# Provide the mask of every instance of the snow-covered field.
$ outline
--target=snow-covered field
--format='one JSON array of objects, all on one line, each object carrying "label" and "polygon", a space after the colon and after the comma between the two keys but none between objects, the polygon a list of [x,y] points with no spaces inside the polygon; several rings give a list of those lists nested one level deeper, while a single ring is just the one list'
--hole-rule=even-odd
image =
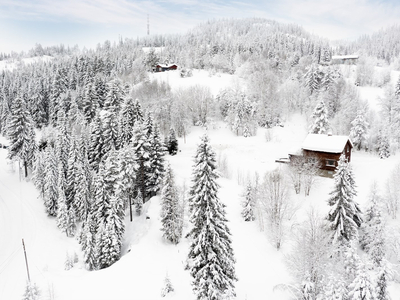
[{"label": "snow-covered field", "polygon": [[[79,245],[75,238],[68,238],[57,229],[55,219],[47,217],[42,201],[32,183],[20,179],[17,165],[12,165],[6,158],[7,150],[0,148],[0,299],[21,299],[27,278],[21,238],[25,240],[31,279],[36,282],[42,293],[43,299],[72,300],[134,299],[147,300],[162,299],[160,293],[167,273],[176,291],[167,298],[178,300],[196,299],[192,292],[190,273],[184,269],[189,243],[184,237],[178,245],[172,245],[162,240],[159,196],[153,197],[145,206],[145,213],[130,223],[128,219],[122,258],[108,269],[90,272],[84,269]],[[217,123],[211,128],[193,127],[185,142],[179,139],[179,153],[175,156],[168,156],[176,177],[176,182],[181,189],[189,187],[193,158],[201,136],[207,131],[212,146],[220,160],[226,160],[225,178],[219,178],[220,189],[219,197],[227,206],[227,215],[232,235],[238,281],[236,285],[237,299],[257,300],[262,299],[290,299],[290,294],[275,287],[284,284],[291,284],[293,280],[285,263],[285,256],[289,250],[284,241],[282,248],[279,252],[270,244],[267,232],[261,230],[257,222],[244,222],[240,214],[244,183],[257,172],[261,175],[267,171],[284,166],[275,162],[276,158],[284,157],[294,149],[299,148],[306,135],[306,117],[296,114],[289,117],[283,126],[270,129],[259,129],[256,136],[247,138],[235,136],[223,123]],[[358,193],[357,200],[362,206],[366,203],[371,184],[375,180],[382,186],[395,164],[400,163],[399,154],[384,160],[365,152],[353,152],[352,161]],[[210,76],[204,71],[196,71],[191,78],[180,78],[178,71],[151,75],[158,79],[168,81],[173,89],[196,84],[208,85],[215,95],[220,89],[235,84],[237,78],[233,75]],[[323,215],[328,211],[327,200],[333,183],[333,179],[320,177],[308,197],[297,195],[291,189],[291,198],[299,209],[294,222],[300,222],[309,208],[314,207]],[[67,254],[72,256],[78,254],[78,261],[71,270],[65,271],[64,264]],[[391,284],[392,299],[397,299],[400,295],[394,292],[399,286]],[[288,232],[287,241],[294,233]],[[187,221],[184,233],[189,229]]]},{"label": "snow-covered field", "polygon": [[22,64],[30,64],[40,62],[40,61],[47,62],[53,59],[53,57],[45,55],[43,56],[39,57],[24,58],[20,60],[10,60],[12,59],[0,61],[0,71],[2,70],[6,70],[11,71],[18,67]]}]

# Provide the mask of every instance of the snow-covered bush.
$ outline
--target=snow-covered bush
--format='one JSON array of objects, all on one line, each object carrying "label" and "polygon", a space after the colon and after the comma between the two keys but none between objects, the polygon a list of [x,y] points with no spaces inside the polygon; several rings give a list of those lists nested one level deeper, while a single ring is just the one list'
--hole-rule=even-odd
[{"label": "snow-covered bush", "polygon": [[161,291],[161,297],[165,297],[170,293],[174,292],[174,287],[173,287],[169,277],[168,274],[167,274],[164,280],[164,285]]}]

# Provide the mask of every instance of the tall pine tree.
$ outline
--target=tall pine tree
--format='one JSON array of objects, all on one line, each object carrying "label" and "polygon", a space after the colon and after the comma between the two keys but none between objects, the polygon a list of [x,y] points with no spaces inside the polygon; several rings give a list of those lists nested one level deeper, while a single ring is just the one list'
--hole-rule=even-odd
[{"label": "tall pine tree", "polygon": [[169,164],[166,167],[165,178],[164,176],[163,186],[161,194],[161,203],[162,207],[161,212],[161,219],[163,235],[164,238],[174,244],[178,244],[182,234],[182,217],[180,213],[179,200],[178,193],[175,185],[173,172]]},{"label": "tall pine tree", "polygon": [[192,185],[190,191],[189,206],[191,215],[190,220],[192,227],[188,235],[191,239],[188,257],[188,267],[193,278],[192,284],[198,300],[204,299],[217,300],[227,297],[235,296],[234,284],[237,279],[235,273],[235,260],[233,250],[231,246],[231,235],[227,224],[225,209],[225,205],[221,203],[217,195],[219,186],[216,181],[218,177],[216,170],[216,164],[215,153],[212,149],[209,143],[208,136],[203,136],[195,157],[195,163],[193,167],[193,174]]},{"label": "tall pine tree", "polygon": [[355,184],[352,172],[351,167],[347,162],[345,156],[341,155],[334,177],[335,183],[334,188],[328,201],[328,203],[331,208],[327,218],[330,225],[330,228],[333,232],[333,240],[340,242],[346,240],[351,240],[357,237],[357,227],[361,225],[362,220],[361,215],[361,211],[357,203],[355,202],[354,197],[356,195]]}]

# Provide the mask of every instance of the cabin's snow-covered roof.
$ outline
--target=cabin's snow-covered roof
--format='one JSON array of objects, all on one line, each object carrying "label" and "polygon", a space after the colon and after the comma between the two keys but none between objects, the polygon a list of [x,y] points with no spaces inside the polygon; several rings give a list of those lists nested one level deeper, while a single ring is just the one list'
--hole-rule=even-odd
[{"label": "cabin's snow-covered roof", "polygon": [[156,66],[159,66],[163,68],[169,68],[173,66],[176,66],[176,64],[159,64]]},{"label": "cabin's snow-covered roof", "polygon": [[360,57],[357,55],[334,55],[333,57],[332,55],[332,60],[338,59],[336,60],[345,59],[357,59]]},{"label": "cabin's snow-covered roof", "polygon": [[334,153],[341,153],[346,145],[347,141],[351,142],[348,136],[331,135],[319,134],[308,134],[302,145],[302,149],[307,150],[323,152]]}]

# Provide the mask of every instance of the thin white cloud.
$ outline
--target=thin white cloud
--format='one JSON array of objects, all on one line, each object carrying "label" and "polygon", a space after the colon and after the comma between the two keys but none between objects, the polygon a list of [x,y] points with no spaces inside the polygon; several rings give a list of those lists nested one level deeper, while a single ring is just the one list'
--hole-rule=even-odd
[{"label": "thin white cloud", "polygon": [[317,34],[333,38],[342,38],[355,37],[364,33],[371,33],[380,29],[397,23],[400,15],[400,3],[396,5],[394,3],[379,1],[357,0],[339,0],[331,1],[309,0],[297,1],[299,0],[284,0],[279,2],[278,6],[278,10],[282,12],[282,19],[290,20],[301,25]]}]

